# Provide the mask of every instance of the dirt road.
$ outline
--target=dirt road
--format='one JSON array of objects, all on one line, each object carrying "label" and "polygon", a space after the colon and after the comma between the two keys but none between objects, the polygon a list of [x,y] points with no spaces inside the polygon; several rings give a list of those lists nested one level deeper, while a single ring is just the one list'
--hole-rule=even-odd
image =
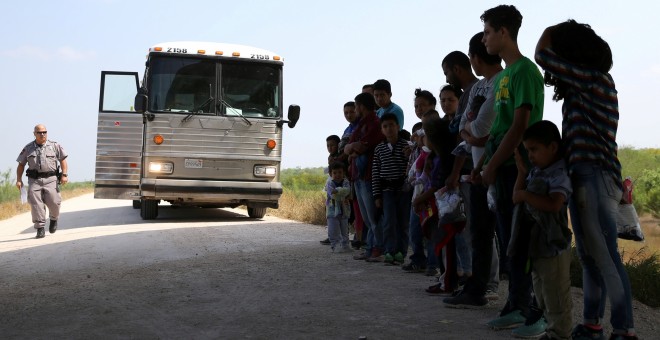
[{"label": "dirt road", "polygon": [[[69,339],[111,338],[162,339],[357,339],[362,335],[370,339],[510,339],[510,331],[493,331],[484,326],[501,308],[502,300],[483,310],[456,310],[442,307],[441,298],[426,295],[422,290],[432,282],[421,274],[405,274],[400,268],[356,261],[348,254],[332,254],[317,242],[325,236],[325,228],[268,217],[261,221],[247,218],[242,210],[161,208],[157,221],[142,221],[129,201],[97,200],[88,195],[64,202],[58,232],[37,241],[28,213],[0,222],[0,339],[64,338]],[[636,326],[642,338],[651,339],[658,335],[660,311],[636,304]],[[580,292],[575,290],[576,307],[580,305]],[[504,282],[499,289],[503,298],[506,286]],[[580,311],[575,308],[574,320],[579,320]]]}]

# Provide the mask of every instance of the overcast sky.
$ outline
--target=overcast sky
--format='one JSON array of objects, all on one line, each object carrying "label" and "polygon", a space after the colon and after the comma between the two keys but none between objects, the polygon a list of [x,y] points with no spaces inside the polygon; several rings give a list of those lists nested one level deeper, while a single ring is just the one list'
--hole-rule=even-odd
[{"label": "overcast sky", "polygon": [[[32,140],[33,125],[46,123],[50,139],[60,142],[69,153],[70,177],[72,181],[93,180],[100,76],[102,70],[143,72],[147,48],[160,42],[186,40],[222,42],[255,46],[276,52],[284,57],[284,105],[299,104],[302,109],[301,118],[295,129],[285,129],[282,168],[322,166],[326,162],[325,137],[331,134],[340,134],[347,124],[342,115],[343,104],[354,98],[364,84],[383,78],[392,82],[393,98],[405,111],[405,128],[410,129],[415,119],[413,108],[414,89],[420,87],[436,94],[445,81],[440,64],[445,55],[454,50],[467,51],[469,38],[484,28],[479,18],[485,9],[499,5],[501,1],[261,1],[196,1],[63,0],[59,1],[18,1],[5,5],[0,16],[0,28],[3,33],[0,55],[1,74],[0,89],[0,113],[4,121],[0,138],[0,170],[16,169],[15,159],[23,146]],[[655,99],[660,89],[660,47],[658,42],[660,3],[653,1],[628,2],[620,1],[561,1],[512,1],[524,16],[519,38],[520,51],[531,58],[537,40],[545,27],[571,18],[590,24],[612,47],[614,58],[613,76],[617,85],[620,103],[619,146],[660,147],[658,103]],[[561,119],[560,105],[551,101],[552,88],[546,88],[545,118],[559,124]]]}]

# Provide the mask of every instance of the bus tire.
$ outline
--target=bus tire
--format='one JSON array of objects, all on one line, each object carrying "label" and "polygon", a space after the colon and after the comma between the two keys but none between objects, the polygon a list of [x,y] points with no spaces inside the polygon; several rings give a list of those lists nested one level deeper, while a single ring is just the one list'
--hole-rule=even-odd
[{"label": "bus tire", "polygon": [[140,209],[140,215],[143,220],[149,220],[156,219],[156,218],[158,214],[158,206],[159,200],[151,200],[143,199],[141,200]]},{"label": "bus tire", "polygon": [[133,209],[140,209],[141,205],[141,201],[139,200],[134,200],[133,199],[132,204]]},{"label": "bus tire", "polygon": [[255,218],[260,219],[264,217],[266,213],[267,208],[263,207],[258,207],[260,208],[254,207],[247,207],[248,215],[251,218]]}]

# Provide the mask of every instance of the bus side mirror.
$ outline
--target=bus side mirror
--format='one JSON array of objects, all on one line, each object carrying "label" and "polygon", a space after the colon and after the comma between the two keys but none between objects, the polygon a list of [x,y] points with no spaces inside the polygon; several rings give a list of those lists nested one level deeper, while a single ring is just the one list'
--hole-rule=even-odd
[{"label": "bus side mirror", "polygon": [[296,124],[300,117],[300,106],[296,105],[290,105],[288,109],[288,113],[287,115],[289,128],[294,128]]},{"label": "bus side mirror", "polygon": [[288,121],[283,119],[277,122],[278,127],[283,127],[284,123],[288,123],[289,128],[293,128],[296,124],[299,119],[300,115],[300,107],[297,105],[290,105],[288,110],[287,117]]},{"label": "bus side mirror", "polygon": [[139,113],[143,113],[146,111],[148,99],[146,94],[138,94],[135,96],[134,105],[134,110]]}]

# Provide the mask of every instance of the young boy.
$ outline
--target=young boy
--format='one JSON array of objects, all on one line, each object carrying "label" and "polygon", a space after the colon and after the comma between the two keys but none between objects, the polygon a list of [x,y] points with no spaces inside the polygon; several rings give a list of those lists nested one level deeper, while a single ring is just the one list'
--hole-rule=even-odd
[{"label": "young boy", "polygon": [[[507,260],[505,252],[509,242],[513,212],[512,193],[517,175],[517,170],[513,156],[514,150],[520,146],[523,133],[528,126],[542,119],[544,98],[543,90],[543,78],[534,62],[523,56],[518,48],[517,37],[522,21],[522,14],[512,5],[501,5],[485,11],[481,17],[484,24],[484,36],[483,41],[489,54],[498,54],[505,62],[506,68],[497,75],[494,84],[495,99],[494,108],[497,114],[491,130],[482,161],[473,171],[473,177],[479,178],[480,166],[485,164],[482,177],[485,186],[495,184],[496,190],[498,240],[500,241],[500,261],[504,261],[511,267],[499,269],[509,274],[509,286],[507,302],[501,311],[500,316],[487,324],[495,329],[504,329],[517,327],[524,323],[532,301],[531,292],[531,275],[526,271],[527,257],[522,250]],[[536,324],[524,325],[515,331],[517,336],[533,337],[543,335],[544,325]]]},{"label": "young boy", "polygon": [[385,113],[392,113],[396,115],[400,130],[404,128],[404,114],[401,107],[391,101],[392,94],[391,89],[391,85],[388,80],[382,79],[378,79],[373,85],[373,95],[375,99],[376,103],[379,107],[377,111],[377,115],[380,119]]},{"label": "young boy", "polygon": [[375,204],[377,209],[383,209],[383,240],[385,249],[384,262],[388,264],[402,264],[408,247],[408,229],[410,205],[410,198],[406,190],[405,182],[408,159],[404,151],[407,146],[407,141],[399,137],[399,126],[397,118],[393,113],[386,113],[380,119],[381,130],[386,139],[375,147],[372,170],[372,187]]},{"label": "young boy", "polygon": [[349,197],[351,192],[349,181],[346,179],[344,171],[345,165],[340,162],[333,162],[330,166],[330,176],[326,182],[325,190],[327,195],[326,204],[326,214],[328,226],[328,237],[330,241],[330,245],[333,252],[349,252],[351,249],[348,244],[348,219],[350,215],[350,210]]},{"label": "young boy", "polygon": [[[329,154],[328,159],[328,166],[329,166],[333,163],[340,160],[339,148],[340,138],[336,135],[331,135],[326,138],[326,144],[327,150]],[[330,245],[331,243],[329,238],[319,241],[321,245]],[[328,175],[330,176],[330,168],[328,167]]]},{"label": "young boy", "polygon": [[[514,252],[519,249],[518,240],[525,242],[531,260],[533,287],[539,310],[536,316],[540,320],[544,314],[547,321],[545,339],[570,339],[572,327],[572,303],[570,291],[571,233],[568,228],[567,203],[572,191],[571,184],[563,156],[559,129],[551,121],[540,121],[529,127],[523,135],[523,144],[527,152],[529,161],[533,166],[528,175],[526,162],[516,149],[515,156],[518,173],[513,194],[513,202],[516,206],[509,249]],[[538,322],[528,318],[529,323]],[[516,237],[525,234],[520,239]]]},{"label": "young boy", "polygon": [[583,267],[584,308],[583,313],[583,323],[574,328],[572,335],[573,339],[595,339],[604,338],[601,322],[606,304],[606,294],[610,301],[612,333],[610,339],[636,339],[634,325],[630,283],[617,248],[616,218],[618,205],[622,195],[621,166],[617,157],[616,135],[619,116],[617,93],[614,82],[609,72],[612,66],[612,53],[608,44],[587,25],[571,20],[546,29],[536,46],[536,61],[546,72],[546,84],[555,86],[554,100],[564,100],[562,107],[563,146],[565,146],[569,172],[573,186],[573,194],[569,202],[572,226],[578,251]]},{"label": "young boy", "polygon": [[331,135],[326,138],[326,142],[327,150],[329,154],[328,159],[328,165],[329,165],[337,161],[340,156],[339,151],[339,145],[341,140],[339,136],[335,135]]}]

